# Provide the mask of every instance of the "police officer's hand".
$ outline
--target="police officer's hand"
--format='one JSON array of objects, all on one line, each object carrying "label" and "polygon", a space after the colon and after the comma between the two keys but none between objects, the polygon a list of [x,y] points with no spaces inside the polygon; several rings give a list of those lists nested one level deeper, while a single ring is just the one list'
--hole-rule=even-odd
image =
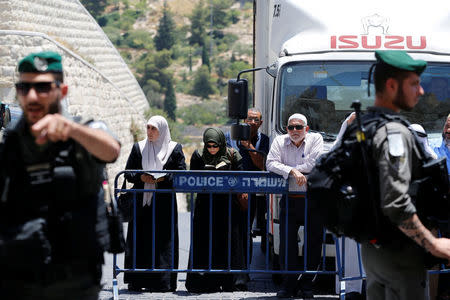
[{"label": "police officer's hand", "polygon": [[34,124],[31,128],[32,133],[36,138],[36,143],[39,145],[45,144],[49,141],[53,142],[62,141],[66,141],[70,137],[70,133],[75,123],[59,114],[47,114],[47,115]]},{"label": "police officer's hand", "polygon": [[441,258],[447,259],[449,264],[450,264],[450,239],[446,238],[436,238],[433,242],[432,246],[429,250],[432,255]]},{"label": "police officer's hand", "polygon": [[297,184],[300,186],[305,185],[307,180],[306,178],[300,171],[294,168],[292,170],[291,168],[290,174],[294,176],[295,179]]}]

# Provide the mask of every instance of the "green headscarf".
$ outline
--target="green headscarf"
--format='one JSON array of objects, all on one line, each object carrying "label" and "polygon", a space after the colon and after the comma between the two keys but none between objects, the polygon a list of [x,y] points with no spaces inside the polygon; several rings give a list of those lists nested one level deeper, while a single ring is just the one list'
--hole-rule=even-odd
[{"label": "green headscarf", "polygon": [[[227,155],[227,151],[225,135],[220,129],[216,128],[207,128],[203,135],[203,141],[204,145],[202,155],[203,160],[206,165],[210,165],[217,166],[219,163],[223,162],[230,166],[231,163]],[[215,143],[219,146],[219,150],[215,155],[211,155],[206,147],[207,143]]]}]

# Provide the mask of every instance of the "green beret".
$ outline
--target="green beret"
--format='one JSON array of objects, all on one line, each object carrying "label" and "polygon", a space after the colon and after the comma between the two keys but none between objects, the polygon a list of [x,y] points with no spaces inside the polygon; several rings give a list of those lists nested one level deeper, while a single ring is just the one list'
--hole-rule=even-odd
[{"label": "green beret", "polygon": [[61,64],[62,59],[60,55],[55,52],[47,51],[45,52],[31,53],[20,61],[18,67],[18,71],[21,73],[27,72],[34,73],[62,72],[62,62]]},{"label": "green beret", "polygon": [[426,61],[420,60],[415,60],[409,55],[408,55],[406,51],[392,50],[378,50],[374,52],[378,62],[381,62],[391,66],[402,70],[416,72],[419,76],[423,72],[427,65]]}]

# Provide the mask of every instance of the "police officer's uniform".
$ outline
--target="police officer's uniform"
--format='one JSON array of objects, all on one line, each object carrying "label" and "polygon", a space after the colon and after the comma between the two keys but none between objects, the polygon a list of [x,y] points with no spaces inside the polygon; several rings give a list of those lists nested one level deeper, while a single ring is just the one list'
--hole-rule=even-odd
[{"label": "police officer's uniform", "polygon": [[[103,261],[103,252],[109,241],[106,212],[102,188],[104,163],[96,158],[74,140],[37,145],[30,131],[24,115],[16,125],[6,130],[0,149],[0,227],[4,230],[41,218],[45,224],[44,228],[40,233],[40,237],[35,249],[29,249],[29,256],[37,258],[28,266],[18,266],[21,261],[25,261],[30,257],[21,257],[20,245],[13,245],[18,251],[5,249],[6,253],[0,253],[3,266],[0,276],[0,299],[97,299],[100,288],[101,268]],[[46,58],[51,67],[54,60],[60,64],[55,68],[62,68],[59,55],[46,52]],[[106,129],[102,122],[88,122],[88,127]],[[28,67],[33,71],[35,60],[30,58]],[[45,253],[41,262],[39,254]]]},{"label": "police officer's uniform", "polygon": [[[380,246],[375,242],[362,244],[362,256],[367,278],[367,288],[369,299],[426,299],[426,271],[424,265],[424,250],[399,230],[396,226],[416,213],[416,208],[408,192],[411,182],[419,173],[422,158],[413,135],[405,125],[397,122],[388,122],[377,130],[373,137],[370,160],[375,172],[373,176],[378,188],[376,194],[379,198],[382,212],[394,224],[389,231],[381,233],[385,242]],[[424,61],[413,60],[404,51],[376,51],[377,63],[384,63],[402,70],[415,72],[419,74],[425,69],[426,65]],[[399,116],[395,111],[381,107],[373,107],[368,109],[367,117],[372,118],[379,114]]]}]

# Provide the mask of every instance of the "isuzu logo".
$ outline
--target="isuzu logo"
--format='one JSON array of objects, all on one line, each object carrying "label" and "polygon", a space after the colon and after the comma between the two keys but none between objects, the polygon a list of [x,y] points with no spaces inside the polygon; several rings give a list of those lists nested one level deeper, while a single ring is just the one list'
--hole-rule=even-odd
[{"label": "isuzu logo", "polygon": [[420,36],[418,39],[411,36],[385,35],[387,36],[379,35],[375,36],[361,35],[343,35],[337,36],[335,35],[330,37],[330,49],[356,49],[360,48],[365,49],[378,49],[382,48],[391,49],[412,49],[410,50],[425,49],[427,44],[426,36]]},{"label": "isuzu logo", "polygon": [[[373,50],[380,49],[400,49],[419,50],[427,48],[427,41],[426,36],[398,35],[388,34],[389,26],[389,19],[378,14],[375,14],[362,18],[363,35],[334,35],[330,37],[330,49],[369,49]],[[371,34],[371,31],[376,32],[376,34]]]}]

